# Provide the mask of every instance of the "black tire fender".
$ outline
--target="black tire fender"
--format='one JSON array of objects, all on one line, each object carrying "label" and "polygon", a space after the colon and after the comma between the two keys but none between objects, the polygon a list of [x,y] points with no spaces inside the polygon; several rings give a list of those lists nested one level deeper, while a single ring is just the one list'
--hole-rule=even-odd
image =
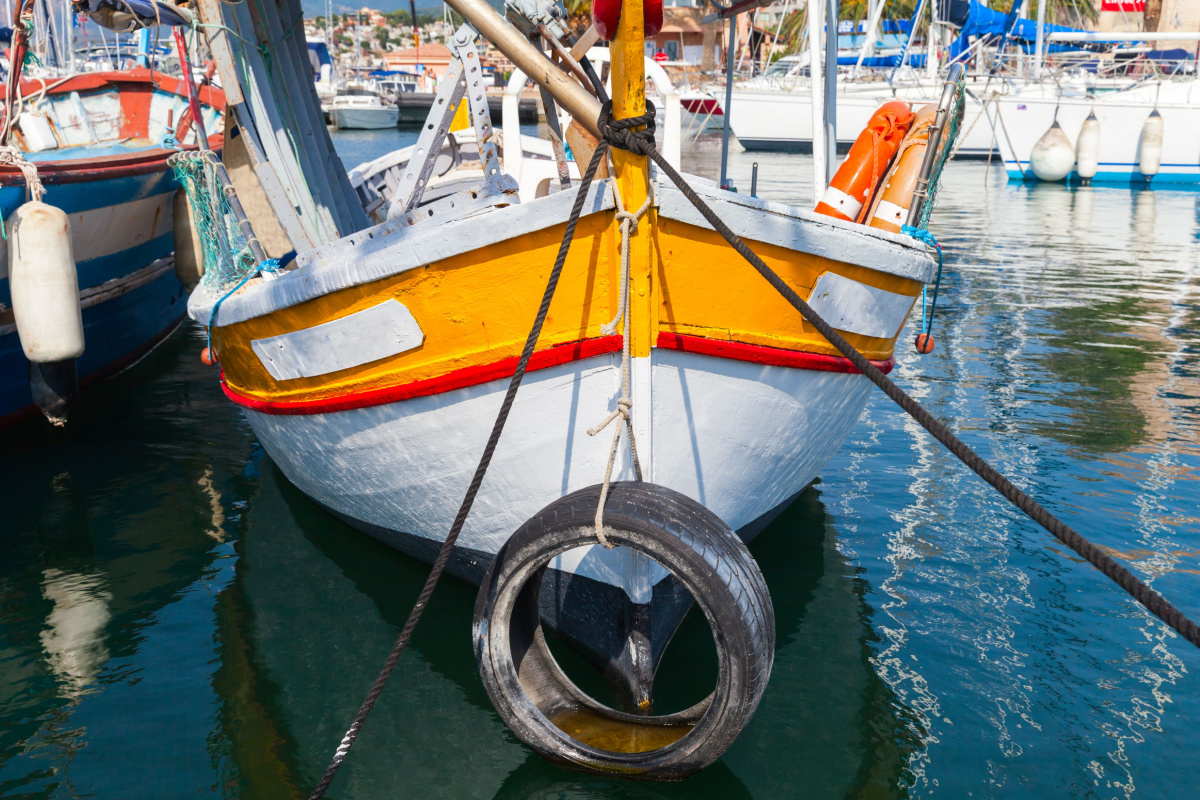
[{"label": "black tire fender", "polygon": [[[711,627],[718,660],[718,682],[710,696],[689,709],[667,716],[636,716],[606,707],[579,690],[562,671],[548,649],[540,624],[538,597],[545,568],[553,558],[572,549],[597,543],[594,522],[601,486],[592,486],[568,495],[548,505],[518,529],[497,554],[480,587],[474,615],[474,643],[481,679],[496,709],[513,733],[541,756],[571,768],[646,779],[682,779],[713,762],[723,754],[749,722],[765,690],[772,667],[775,641],[774,617],[766,582],[744,543],[714,513],[684,495],[661,486],[642,482],[619,482],[611,485],[604,512],[604,531],[610,543],[639,551],[655,560],[683,583],[704,613]],[[566,731],[586,732],[582,741]]]}]

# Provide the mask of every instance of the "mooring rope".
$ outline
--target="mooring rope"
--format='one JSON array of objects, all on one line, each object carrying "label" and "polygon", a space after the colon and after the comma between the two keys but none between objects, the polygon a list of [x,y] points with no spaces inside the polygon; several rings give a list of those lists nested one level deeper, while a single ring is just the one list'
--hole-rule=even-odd
[{"label": "mooring rope", "polygon": [[[650,157],[718,233],[820,333],[861,372],[965,464],[1011,503],[1094,566],[1189,642],[1200,648],[1200,627],[1161,595],[1017,487],[950,431],[948,427],[901,389],[846,340],[743,242],[716,214],[658,151],[654,142],[654,106],[647,100],[647,112],[637,117],[615,120],[611,116],[611,103],[604,105],[599,118],[599,126],[604,141],[613,146]],[[632,129],[644,125],[646,129],[637,131]]]},{"label": "mooring rope", "polygon": [[[414,631],[444,571],[485,476],[546,319],[590,186],[600,163],[611,146],[650,157],[723,238],[858,369],[990,485],[1020,509],[1112,579],[1140,603],[1199,648],[1200,628],[1154,590],[1058,519],[1000,474],[894,383],[843,338],[730,230],[657,150],[654,143],[654,106],[648,100],[646,114],[620,120],[612,118],[612,102],[605,102],[597,122],[603,137],[593,154],[580,186],[537,314],[482,455],[454,521],[418,597],[387,659],[309,800],[322,799],[362,729]],[[625,334],[628,341],[628,313]]]},{"label": "mooring rope", "polygon": [[[603,531],[603,514],[623,428],[628,432],[632,463],[637,481],[642,481],[643,477],[632,422],[632,411],[630,361],[631,357],[629,301],[630,279],[630,239],[640,220],[653,203],[653,191],[648,191],[645,201],[635,213],[627,211],[615,178],[611,183],[617,210],[615,218],[619,223],[621,237],[620,246],[620,282],[617,314],[612,321],[601,326],[601,334],[616,335],[618,323],[623,321],[622,357],[621,364],[622,393],[617,402],[617,408],[599,424],[587,430],[588,436],[595,436],[620,416],[624,425],[618,425],[614,433],[595,516],[596,538],[607,549],[614,549]],[[609,172],[615,176],[615,166]]]},{"label": "mooring rope", "polygon": [[570,213],[558,255],[547,284],[539,309],[480,460],[455,518],[419,596],[381,670],[322,777],[310,796],[310,800],[318,800],[323,797],[357,737],[412,635],[446,566],[484,478],[540,335],[591,185],[599,165],[609,148],[602,142],[596,149],[579,186],[578,193]]}]

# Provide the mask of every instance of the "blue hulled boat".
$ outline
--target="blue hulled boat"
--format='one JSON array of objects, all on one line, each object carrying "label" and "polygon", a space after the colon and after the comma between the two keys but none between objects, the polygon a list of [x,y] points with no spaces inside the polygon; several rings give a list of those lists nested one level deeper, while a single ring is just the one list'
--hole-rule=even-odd
[{"label": "blue hulled boat", "polygon": [[[174,198],[180,187],[167,160],[182,147],[196,148],[196,135],[188,109],[187,87],[182,80],[147,69],[83,74],[55,81],[22,81],[20,94],[24,99],[9,141],[35,167],[46,193],[42,201],[67,213],[86,346],[73,365],[81,389],[131,364],[169,334],[184,316],[187,292],[174,270]],[[31,387],[32,366],[23,352],[10,287],[8,247],[0,248],[0,426],[38,414]],[[0,212],[6,220],[27,200],[26,178],[18,168],[0,166]],[[201,88],[205,131],[214,131],[205,147],[219,150],[222,140],[220,119],[225,97],[219,89]]]}]

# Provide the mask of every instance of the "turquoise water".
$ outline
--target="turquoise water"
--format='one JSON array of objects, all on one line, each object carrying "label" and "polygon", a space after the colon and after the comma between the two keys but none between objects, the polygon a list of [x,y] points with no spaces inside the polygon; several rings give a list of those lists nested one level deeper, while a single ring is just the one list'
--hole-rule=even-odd
[{"label": "turquoise water", "polygon": [[[475,670],[468,633],[475,588],[447,579],[330,794],[340,798],[775,798],[779,797],[1190,798],[1196,793],[1185,773],[1199,747],[1200,655],[984,486],[878,394],[822,477],[751,546],[771,588],[779,630],[771,684],[751,726],[720,761],[685,783],[664,786],[585,777],[545,764],[508,733],[492,710]],[[336,522],[288,484],[218,388],[216,372],[199,364],[203,333],[190,323],[137,366],[84,396],[66,432],[36,424],[3,433],[0,449],[0,797],[305,797],[321,773],[405,618],[427,569]],[[1195,617],[1200,617],[1200,266],[1200,194],[1008,185],[997,165],[952,164],[932,226],[948,252],[933,355],[917,357],[904,333],[893,376],[1000,469]],[[759,195],[811,204],[806,156],[738,154],[730,173],[747,190],[753,160],[760,162]],[[405,132],[344,133],[335,138],[349,165],[413,141]],[[720,140],[708,135],[688,147],[685,169],[715,176]]]}]

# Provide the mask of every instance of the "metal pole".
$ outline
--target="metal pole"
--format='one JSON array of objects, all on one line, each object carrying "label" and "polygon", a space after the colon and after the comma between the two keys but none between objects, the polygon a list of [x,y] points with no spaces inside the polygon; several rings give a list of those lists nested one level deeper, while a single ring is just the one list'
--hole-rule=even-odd
[{"label": "metal pole", "polygon": [[926,73],[929,80],[934,80],[937,74],[938,30],[937,26],[938,16],[938,4],[941,0],[930,0],[930,20],[927,35],[927,52]]},{"label": "metal pole", "polygon": [[1043,65],[1043,55],[1045,43],[1045,19],[1047,0],[1039,0],[1038,7],[1035,48],[1034,71],[1034,77],[1036,78],[1041,76]]},{"label": "metal pole", "polygon": [[148,28],[143,28],[139,34],[138,40],[137,61],[139,66],[144,67],[149,67],[150,32]]},{"label": "metal pole", "polygon": [[186,86],[189,103],[192,116],[192,124],[196,131],[199,150],[208,149],[208,141],[197,89],[193,77],[187,45],[181,27],[176,26],[172,28],[181,66],[182,78]]},{"label": "metal pole", "polygon": [[826,43],[824,109],[823,120],[826,136],[825,184],[832,180],[837,153],[836,120],[836,107],[838,51],[838,23],[839,9],[838,0],[826,0]]},{"label": "metal pole", "polygon": [[722,150],[720,180],[720,187],[724,189],[728,188],[727,172],[730,129],[731,104],[734,73],[734,52],[736,48],[736,15],[730,15],[728,40],[726,44],[726,53],[727,57],[725,102],[722,139]]},{"label": "metal pole", "polygon": [[601,103],[570,76],[548,61],[542,53],[525,39],[523,35],[509,24],[484,0],[446,0],[446,4],[477,29],[481,35],[503,53],[529,78],[552,94],[561,106],[594,136],[600,136],[597,124]]},{"label": "metal pole", "polygon": [[808,48],[810,59],[811,130],[812,140],[814,197],[818,202],[823,196],[827,186],[827,157],[824,100],[823,96],[825,85],[822,75],[822,55],[820,43],[821,30],[823,26],[822,0],[808,0]]}]

